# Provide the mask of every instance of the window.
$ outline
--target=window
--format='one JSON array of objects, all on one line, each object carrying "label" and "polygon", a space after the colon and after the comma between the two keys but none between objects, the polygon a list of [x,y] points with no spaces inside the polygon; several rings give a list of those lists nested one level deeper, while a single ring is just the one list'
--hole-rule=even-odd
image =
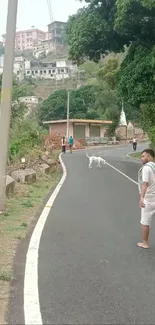
[{"label": "window", "polygon": [[46,74],[46,70],[44,70],[44,74]]},{"label": "window", "polygon": [[61,73],[64,73],[64,69],[61,69]]},{"label": "window", "polygon": [[42,70],[40,70],[40,74],[42,74]]},{"label": "window", "polygon": [[27,71],[27,74],[30,74],[30,71]]},{"label": "window", "polygon": [[51,70],[49,70],[49,74],[51,74]]},{"label": "window", "polygon": [[55,73],[55,70],[52,70],[52,73]]},{"label": "window", "polygon": [[39,72],[36,70],[35,73],[36,74]]}]

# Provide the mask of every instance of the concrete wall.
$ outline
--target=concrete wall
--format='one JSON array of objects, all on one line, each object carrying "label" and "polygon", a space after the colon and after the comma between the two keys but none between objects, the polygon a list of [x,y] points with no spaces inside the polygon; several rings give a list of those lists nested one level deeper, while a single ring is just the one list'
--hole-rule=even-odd
[{"label": "concrete wall", "polygon": [[66,136],[67,127],[67,123],[58,123],[54,124],[51,124],[50,127],[50,135],[54,134],[52,133],[59,134],[62,136]]},{"label": "concrete wall", "polygon": [[134,130],[135,137],[138,139],[142,139],[144,136],[144,132],[141,128],[135,127]]},{"label": "concrete wall", "polygon": [[120,139],[122,140],[126,140],[127,138],[127,126],[119,126],[116,130],[116,135],[119,136]]},{"label": "concrete wall", "polygon": [[[62,136],[66,136],[67,128],[67,123],[58,123],[54,124],[51,124],[49,128],[49,132],[50,136],[54,133],[56,134],[60,134]],[[88,124],[80,123],[80,125],[85,125],[85,137],[89,137],[90,135],[90,125],[87,123]],[[100,128],[100,137],[104,137],[105,136],[106,128],[104,125],[101,125]],[[69,135],[74,137],[73,127],[73,123],[70,123],[69,128]]]}]

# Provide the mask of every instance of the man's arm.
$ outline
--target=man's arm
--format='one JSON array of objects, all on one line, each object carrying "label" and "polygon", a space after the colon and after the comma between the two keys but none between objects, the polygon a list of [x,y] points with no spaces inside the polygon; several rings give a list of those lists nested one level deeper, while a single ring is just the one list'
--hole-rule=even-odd
[{"label": "man's arm", "polygon": [[145,207],[144,200],[145,196],[149,183],[149,176],[150,172],[149,167],[145,166],[144,167],[142,171],[142,181],[143,181],[141,189],[140,202],[140,206],[141,208]]},{"label": "man's arm", "polygon": [[148,187],[148,182],[143,182],[141,190],[141,198],[145,199],[144,198]]}]

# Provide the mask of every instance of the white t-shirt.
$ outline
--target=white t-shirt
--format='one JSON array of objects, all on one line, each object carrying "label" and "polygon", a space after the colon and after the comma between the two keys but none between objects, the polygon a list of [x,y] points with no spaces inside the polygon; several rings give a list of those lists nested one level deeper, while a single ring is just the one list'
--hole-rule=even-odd
[{"label": "white t-shirt", "polygon": [[147,182],[148,183],[148,187],[145,195],[145,200],[153,202],[155,202],[155,171],[149,166],[144,166],[142,170],[142,180],[143,182]]},{"label": "white t-shirt", "polygon": [[61,139],[61,142],[62,146],[66,146],[66,140],[65,139]]}]

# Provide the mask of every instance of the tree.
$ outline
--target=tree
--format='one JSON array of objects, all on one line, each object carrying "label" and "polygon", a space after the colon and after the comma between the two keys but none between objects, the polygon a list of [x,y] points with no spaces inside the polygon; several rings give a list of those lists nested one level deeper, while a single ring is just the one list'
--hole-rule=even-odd
[{"label": "tree", "polygon": [[150,47],[154,46],[155,32],[155,22],[154,18],[155,14],[155,4],[154,0],[116,0],[116,16],[114,29],[121,35],[124,35],[128,41],[130,39],[130,43]]},{"label": "tree", "polygon": [[155,22],[154,18],[155,14],[155,4],[154,0],[87,0],[88,6],[78,11],[76,15],[70,17],[67,28],[68,40],[70,47],[70,57],[75,61],[79,62],[87,57],[88,58],[96,61],[100,59],[101,55],[114,51],[115,53],[124,50],[124,45],[129,46],[130,44],[141,45],[146,47],[150,47],[154,46],[155,32]]},{"label": "tree", "polygon": [[[96,109],[95,111],[95,104],[96,98],[95,87],[91,86],[83,86],[76,90],[74,90],[74,89],[70,91],[70,118],[99,118],[99,114],[98,113]],[[47,100],[43,101],[39,109],[39,118],[40,122],[47,120],[49,120],[66,119],[67,111],[67,91],[65,90],[58,90],[49,96]]]},{"label": "tree", "polygon": [[132,106],[140,108],[140,103],[155,102],[155,49],[151,50],[149,48],[145,48],[141,46],[136,47],[131,45],[129,52],[127,56],[123,62],[120,69],[117,74],[118,82],[118,91],[121,97]]},{"label": "tree", "polygon": [[89,61],[85,61],[82,65],[79,66],[79,72],[82,71],[80,72],[85,72],[87,78],[91,78],[96,76],[99,69],[99,64],[96,63],[92,61],[87,60]]},{"label": "tree", "polygon": [[68,41],[70,48],[69,54],[71,59],[79,63],[80,62],[87,58],[91,60],[97,61],[101,58],[101,54],[106,54],[112,51],[117,52],[124,48],[125,41],[124,36],[120,36],[117,31],[114,30],[115,14],[115,0],[108,1],[104,0],[99,1],[91,1],[88,7],[79,10],[77,14],[69,18],[67,29]]},{"label": "tree", "polygon": [[[113,51],[116,53],[122,51],[126,48],[126,55],[120,66],[110,71],[110,67],[103,66],[99,72],[99,78],[103,80],[110,86],[110,91],[115,90],[109,94],[117,101],[117,108],[122,100],[125,105],[127,120],[137,120],[150,135],[151,141],[154,136],[154,114],[155,92],[155,49],[154,45],[155,35],[155,0],[86,0],[84,1],[89,5],[68,20],[68,36],[70,47],[70,57],[77,62],[86,58],[97,61],[100,60],[101,56]],[[103,91],[100,90],[98,100],[101,111],[105,114],[112,114],[115,118],[115,113],[117,113],[117,109],[112,109],[108,105],[110,101],[108,97],[108,91],[104,83]],[[105,102],[109,109],[105,110]]]},{"label": "tree", "polygon": [[115,58],[110,58],[101,68],[98,73],[99,80],[100,79],[104,79],[110,87],[110,88],[114,90],[116,87],[117,82],[116,75],[118,71],[119,67],[119,63],[117,59]]},{"label": "tree", "polygon": [[[27,111],[27,107],[25,103],[20,102],[20,97],[32,96],[34,93],[32,87],[31,87],[28,85],[24,85],[18,84],[18,83],[14,78],[13,83],[12,96],[11,115],[11,122],[10,120],[11,126],[18,120],[22,120],[24,118],[25,114]],[[1,94],[2,80],[2,73],[0,76],[0,92]]]},{"label": "tree", "polygon": [[64,119],[66,118],[67,106],[67,94],[66,90],[60,90],[56,91],[52,94],[45,100],[42,102],[39,108],[39,112],[38,116],[40,121],[42,122],[47,120]]}]

